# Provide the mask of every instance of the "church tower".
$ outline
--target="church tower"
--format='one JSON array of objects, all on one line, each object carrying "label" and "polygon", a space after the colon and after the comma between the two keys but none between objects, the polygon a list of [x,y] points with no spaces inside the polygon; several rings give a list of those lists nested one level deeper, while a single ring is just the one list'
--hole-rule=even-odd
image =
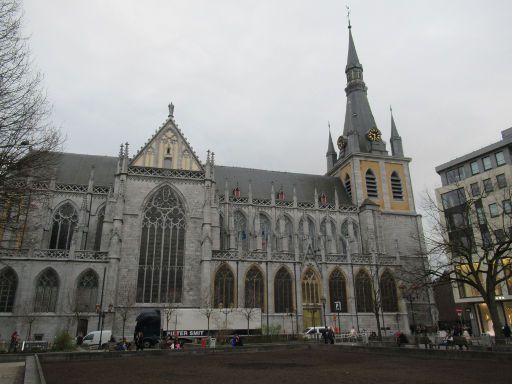
[{"label": "church tower", "polygon": [[343,134],[338,137],[337,144],[339,151],[339,156],[331,167],[329,157],[331,138],[329,137],[327,175],[339,177],[343,184],[353,203],[360,207],[368,198],[384,212],[392,212],[415,213],[408,163],[412,160],[404,156],[401,138],[398,133],[393,115],[391,115],[391,127],[390,131],[391,155],[389,153],[381,131],[377,126],[367,96],[367,87],[363,78],[363,67],[359,60],[352,33],[351,25],[349,23],[349,41],[347,63],[345,71],[347,82],[345,90],[347,98]]}]

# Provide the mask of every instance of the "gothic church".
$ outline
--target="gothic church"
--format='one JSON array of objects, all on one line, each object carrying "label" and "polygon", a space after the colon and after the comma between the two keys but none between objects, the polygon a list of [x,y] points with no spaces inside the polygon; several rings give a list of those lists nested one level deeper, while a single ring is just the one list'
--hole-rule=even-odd
[{"label": "gothic church", "polygon": [[[5,245],[0,252],[0,334],[6,336],[16,329],[25,339],[29,333],[49,341],[59,328],[84,333],[97,329],[97,306],[109,307],[104,326],[119,335],[124,320],[129,335],[141,310],[172,305],[177,308],[226,307],[243,308],[248,306],[261,309],[263,325],[279,324],[286,333],[310,326],[339,323],[342,328],[408,330],[412,323],[433,324],[431,296],[428,291],[417,292],[414,302],[403,300],[400,267],[424,268],[421,217],[416,213],[409,171],[410,158],[405,157],[400,136],[391,116],[390,154],[370,109],[363,74],[350,28],[345,90],[347,98],[344,129],[337,139],[338,153],[329,134],[326,175],[299,174],[217,165],[214,153],[208,152],[205,162],[201,161],[175,122],[171,105],[167,120],[139,151],[130,156],[128,144],[121,146],[118,156],[112,157],[66,153],[58,154],[60,162],[51,181],[32,187],[46,192],[34,199],[19,231],[0,232]],[[378,316],[374,314],[377,300]]]}]

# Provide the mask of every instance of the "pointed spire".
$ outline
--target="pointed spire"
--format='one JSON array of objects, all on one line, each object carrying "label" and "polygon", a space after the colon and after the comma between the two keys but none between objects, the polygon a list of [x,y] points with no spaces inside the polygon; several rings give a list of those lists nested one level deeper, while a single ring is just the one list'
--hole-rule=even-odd
[{"label": "pointed spire", "polygon": [[395,123],[393,115],[392,107],[390,105],[391,121],[391,138],[393,138],[400,137],[400,135],[398,133]]},{"label": "pointed spire", "polygon": [[349,25],[349,44],[348,55],[347,59],[346,72],[353,68],[358,68],[362,69],[362,66],[359,61],[354,42],[351,30],[351,25]]},{"label": "pointed spire", "polygon": [[328,121],[329,133],[328,146],[327,155],[332,154],[336,154],[336,152],[334,148],[333,140],[332,139],[330,127],[330,123]]},{"label": "pointed spire", "polygon": [[391,136],[390,140],[392,156],[398,156],[403,157],[404,155],[403,151],[402,140],[398,133],[394,119],[392,109],[390,105],[391,119]]}]

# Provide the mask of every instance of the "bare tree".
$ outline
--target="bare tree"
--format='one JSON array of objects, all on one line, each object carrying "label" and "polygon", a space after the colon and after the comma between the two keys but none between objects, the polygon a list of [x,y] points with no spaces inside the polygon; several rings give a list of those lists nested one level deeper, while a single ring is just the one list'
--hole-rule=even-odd
[{"label": "bare tree", "polygon": [[[162,309],[165,317],[166,325],[166,330],[168,333],[169,329],[169,323],[173,318],[174,316],[175,320],[175,324],[174,329],[176,332],[177,323],[178,309],[172,295],[169,294]],[[175,337],[178,335],[174,335]]]},{"label": "bare tree", "polygon": [[30,300],[24,300],[22,304],[19,308],[19,312],[22,319],[28,326],[27,335],[27,340],[31,340],[32,334],[32,329],[33,325],[36,321],[38,318],[37,314],[34,313],[33,309],[33,302]]},{"label": "bare tree", "polygon": [[125,331],[126,323],[128,319],[129,315],[133,308],[135,304],[134,298],[129,296],[127,302],[122,306],[116,307],[116,313],[120,316],[122,323],[122,339],[126,338],[125,337]]},{"label": "bare tree", "polygon": [[449,281],[457,287],[460,297],[480,297],[488,307],[494,330],[496,343],[504,343],[504,336],[501,332],[502,322],[498,314],[496,296],[501,295],[502,285],[507,281],[508,290],[512,293],[512,265],[510,261],[512,257],[512,218],[511,189],[503,188],[491,195],[482,194],[474,197],[460,186],[440,196],[439,206],[429,195],[425,203],[425,211],[429,219],[431,230],[425,235],[430,257],[430,265],[419,278],[446,276],[444,272],[449,271]]},{"label": "bare tree", "polygon": [[61,141],[60,134],[50,123],[50,108],[42,87],[42,74],[32,71],[27,38],[22,35],[21,5],[19,0],[0,0],[0,208],[4,213],[0,222],[0,229],[5,229],[12,225],[17,229],[24,224],[23,219],[31,203],[31,193],[40,188],[32,188],[39,181],[48,179],[49,173],[59,158],[50,152],[59,149]]},{"label": "bare tree", "polygon": [[[81,317],[83,312],[84,312],[82,307],[79,303],[77,296],[76,290],[74,291],[72,290],[68,292],[67,299],[67,304],[69,311],[73,314],[72,318],[74,321],[77,326]],[[68,329],[69,331],[70,324],[68,324]]]},{"label": "bare tree", "polygon": [[255,316],[259,308],[255,308],[255,298],[251,295],[251,296],[246,298],[246,302],[244,307],[239,309],[242,314],[246,320],[247,322],[247,334],[249,337],[250,331],[250,320],[252,320]]},{"label": "bare tree", "polygon": [[210,335],[210,323],[211,317],[215,309],[214,308],[214,300],[213,295],[210,289],[206,288],[204,288],[202,294],[202,298],[201,313],[207,320],[207,330],[208,338]]}]

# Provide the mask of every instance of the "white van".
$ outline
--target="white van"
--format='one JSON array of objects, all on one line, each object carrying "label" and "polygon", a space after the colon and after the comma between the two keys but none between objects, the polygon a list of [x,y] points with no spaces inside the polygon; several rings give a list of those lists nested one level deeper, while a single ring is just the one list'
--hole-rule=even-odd
[{"label": "white van", "polygon": [[304,338],[309,339],[314,339],[321,338],[323,334],[323,333],[326,329],[325,327],[321,326],[317,327],[308,327],[304,332]]},{"label": "white van", "polygon": [[112,331],[110,330],[103,330],[102,332],[100,331],[93,331],[89,333],[83,338],[83,342],[82,345],[83,347],[98,346],[100,341],[100,332],[101,334],[101,343],[102,345],[108,342],[110,339],[112,335]]}]

